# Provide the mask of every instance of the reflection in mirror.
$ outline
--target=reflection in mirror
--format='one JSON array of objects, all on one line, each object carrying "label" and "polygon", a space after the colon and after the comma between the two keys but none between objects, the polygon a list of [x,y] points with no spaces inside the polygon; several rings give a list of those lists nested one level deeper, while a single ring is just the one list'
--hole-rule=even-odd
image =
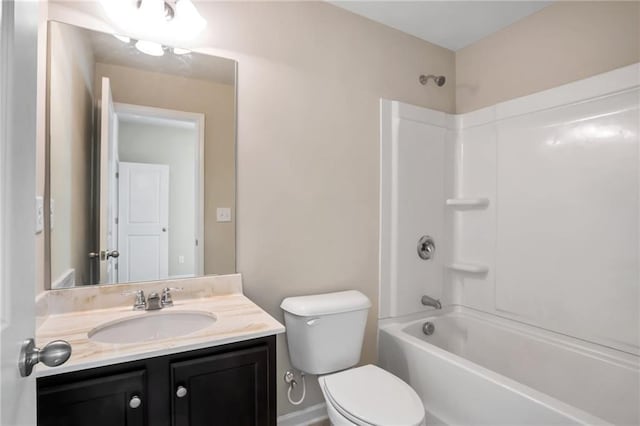
[{"label": "reflection in mirror", "polygon": [[62,23],[49,22],[48,43],[48,130],[46,195],[50,211],[47,235],[51,282],[49,288],[183,278],[209,274],[235,273],[235,177],[236,63],[232,60],[164,47],[164,56],[150,56],[136,49],[132,41]]}]

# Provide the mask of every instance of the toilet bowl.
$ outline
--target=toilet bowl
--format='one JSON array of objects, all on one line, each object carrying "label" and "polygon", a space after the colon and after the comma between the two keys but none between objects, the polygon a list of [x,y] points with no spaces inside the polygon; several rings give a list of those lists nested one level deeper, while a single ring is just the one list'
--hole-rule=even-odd
[{"label": "toilet bowl", "polygon": [[424,424],[425,411],[421,399],[409,385],[396,376],[374,365],[369,365],[353,368],[359,362],[370,301],[365,295],[357,291],[352,290],[340,292],[307,296],[290,297],[283,300],[281,307],[284,312],[289,354],[293,367],[306,374],[318,375],[318,381],[324,395],[330,420],[335,425],[386,426],[415,426]]},{"label": "toilet bowl", "polygon": [[374,365],[366,365],[361,367],[349,369],[341,372],[319,377],[318,381],[324,396],[330,421],[334,426],[413,426],[424,425],[425,414],[422,402],[416,392],[406,383],[392,374]]}]

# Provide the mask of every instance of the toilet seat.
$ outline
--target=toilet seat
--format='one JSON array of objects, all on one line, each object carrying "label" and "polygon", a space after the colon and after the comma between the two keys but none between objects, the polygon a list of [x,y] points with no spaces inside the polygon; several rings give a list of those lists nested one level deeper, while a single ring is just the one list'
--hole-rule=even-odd
[{"label": "toilet seat", "polygon": [[367,365],[362,367],[351,369],[321,377],[320,382],[328,401],[340,414],[353,423],[363,426],[413,426],[423,424],[424,416],[424,408],[422,402],[416,392],[406,383],[396,376],[378,367],[371,365]]}]

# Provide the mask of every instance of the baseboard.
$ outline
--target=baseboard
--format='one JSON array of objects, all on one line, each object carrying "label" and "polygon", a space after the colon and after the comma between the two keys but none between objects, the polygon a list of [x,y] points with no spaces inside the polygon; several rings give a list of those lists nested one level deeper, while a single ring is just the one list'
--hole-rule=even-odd
[{"label": "baseboard", "polygon": [[306,408],[301,410],[295,411],[278,417],[277,422],[278,426],[304,426],[320,422],[328,418],[326,409],[326,405],[324,402]]}]

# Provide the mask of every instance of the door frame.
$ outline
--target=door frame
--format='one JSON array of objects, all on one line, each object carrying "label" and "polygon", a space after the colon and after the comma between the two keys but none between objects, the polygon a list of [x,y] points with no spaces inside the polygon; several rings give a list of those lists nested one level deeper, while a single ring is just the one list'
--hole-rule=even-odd
[{"label": "door frame", "polygon": [[139,105],[114,102],[114,108],[117,115],[124,118],[135,118],[144,117],[186,122],[194,124],[197,134],[196,148],[194,161],[196,193],[195,202],[195,221],[196,227],[194,247],[195,259],[195,276],[204,276],[204,164],[205,126],[205,114]]},{"label": "door frame", "polygon": [[101,93],[98,130],[99,134],[99,175],[98,180],[99,184],[98,197],[98,246],[96,252],[100,252],[100,258],[91,262],[99,262],[99,278],[98,283],[107,284],[118,283],[117,258],[102,256],[108,252],[117,248],[118,244],[117,206],[118,196],[117,191],[118,155],[118,116],[113,99],[110,78],[102,76],[101,81],[102,93]]}]

